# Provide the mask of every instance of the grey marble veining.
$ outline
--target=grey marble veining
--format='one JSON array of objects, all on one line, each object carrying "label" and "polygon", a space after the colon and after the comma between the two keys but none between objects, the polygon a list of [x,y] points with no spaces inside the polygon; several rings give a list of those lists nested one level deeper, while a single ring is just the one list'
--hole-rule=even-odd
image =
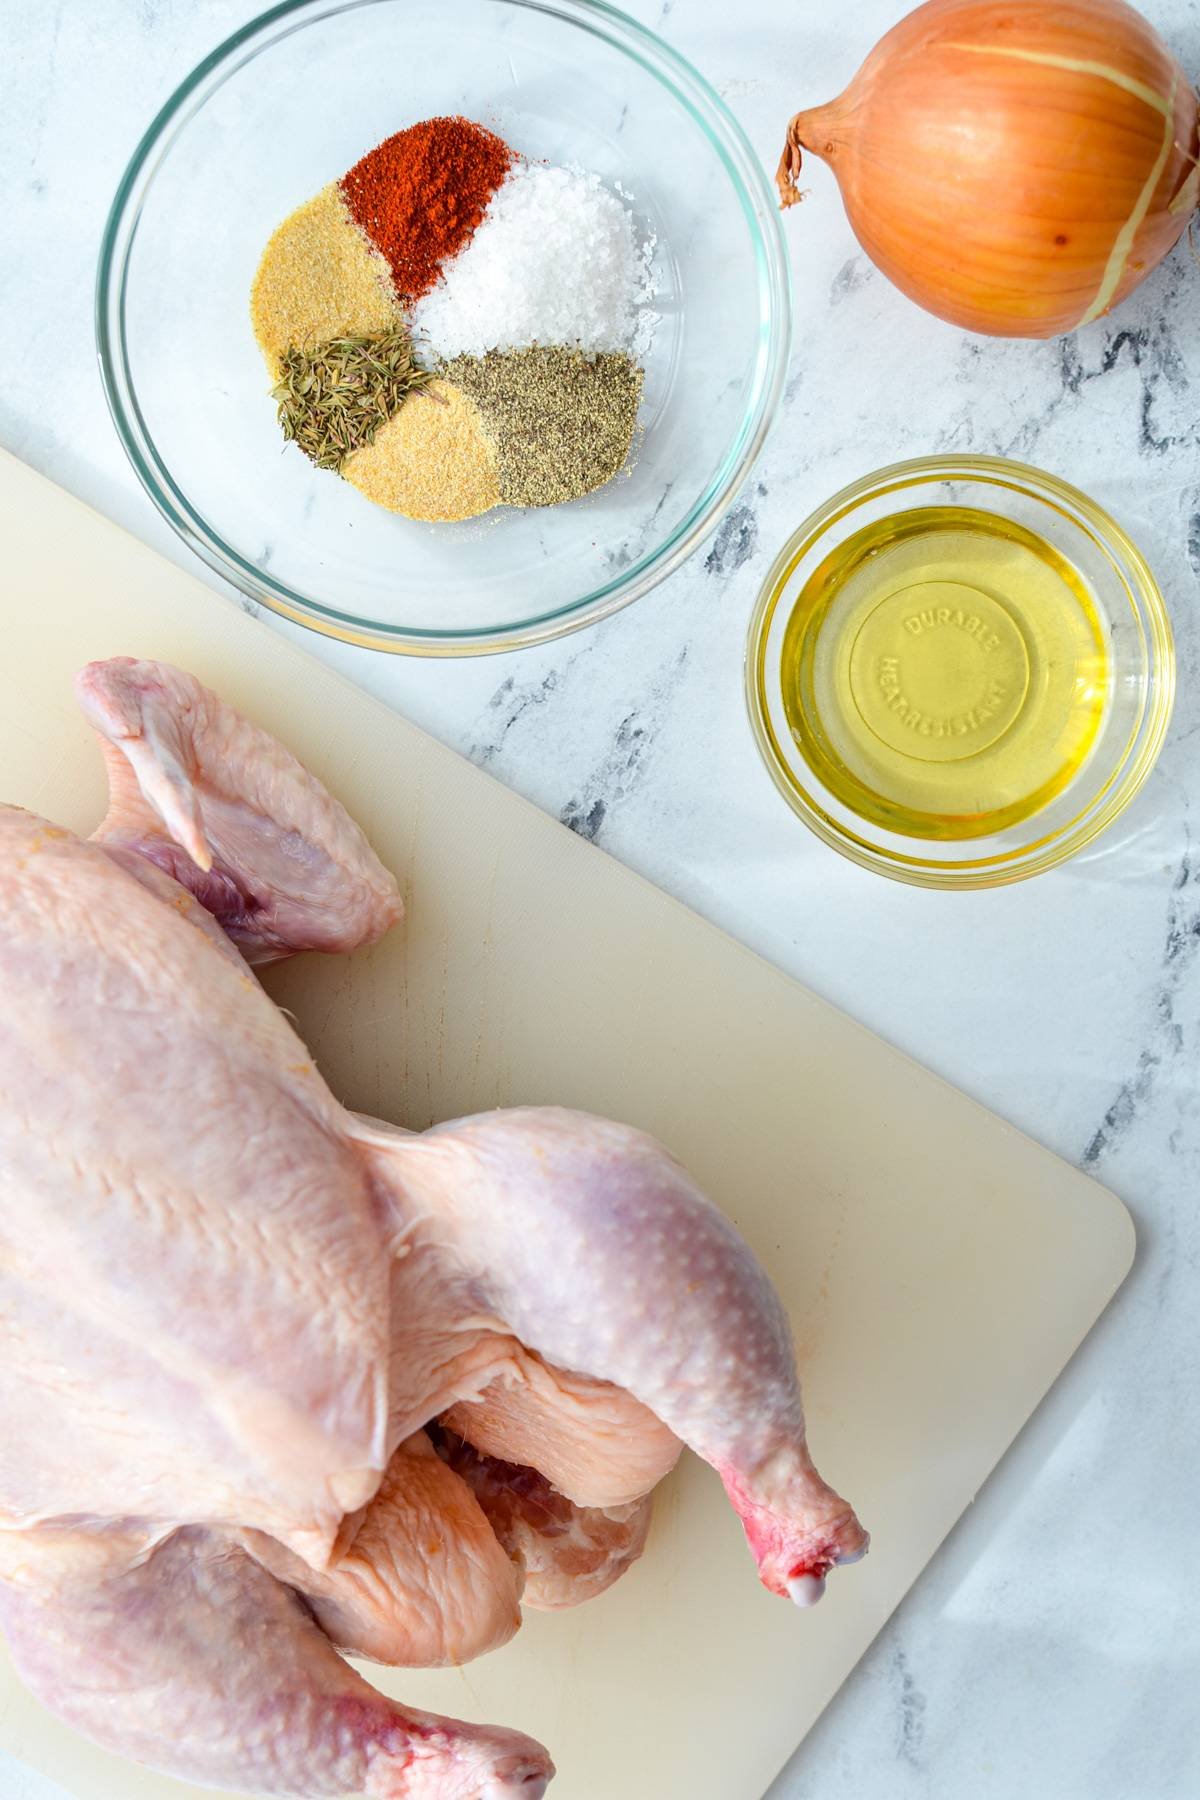
[{"label": "grey marble veining", "polygon": [[[312,651],[1121,1193],[1138,1218],[1141,1255],[1126,1289],[773,1791],[772,1800],[1183,1800],[1200,1793],[1197,1394],[1200,1382],[1200,622],[1200,274],[1182,248],[1115,317],[1056,344],[970,339],[911,308],[857,251],[827,172],[815,165],[787,226],[795,282],[796,342],[780,423],[735,508],[691,564],[641,603],[590,632],[517,656],[441,665],[375,657],[295,632]],[[861,873],[806,836],[761,771],[743,713],[740,658],[748,615],[771,556],[807,511],[843,483],[904,454],[969,449],[1031,459],[1086,488],[1132,529],[1168,592],[1179,643],[1179,700],[1167,751],[1137,805],[1108,837],[1066,869],[1010,890],[961,897],[918,892]],[[232,0],[7,0],[0,157],[6,188],[0,303],[9,350],[0,392],[0,441],[181,562],[188,557],[142,496],[111,431],[96,375],[91,330],[91,284],[102,217],[135,138],[178,78],[255,7]],[[639,0],[632,9],[710,73],[773,168],[790,111],[835,93],[905,0],[861,0],[852,10],[772,0]],[[1144,0],[1190,69],[1200,69],[1200,0]],[[44,1800],[55,1790],[0,1757],[4,1800]]]}]

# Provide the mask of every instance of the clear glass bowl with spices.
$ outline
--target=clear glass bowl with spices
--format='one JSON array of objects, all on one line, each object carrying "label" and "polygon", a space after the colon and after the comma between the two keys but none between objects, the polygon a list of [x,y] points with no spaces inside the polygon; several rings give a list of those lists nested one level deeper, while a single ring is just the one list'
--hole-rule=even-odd
[{"label": "clear glass bowl with spices", "polygon": [[[278,612],[330,635],[372,647],[428,654],[467,654],[543,641],[604,617],[647,591],[693,552],[725,513],[761,446],[779,400],[789,344],[787,268],[769,185],[738,124],[702,78],[650,31],[594,0],[346,0],[296,0],[240,30],[192,73],[149,128],[119,188],[104,238],[97,288],[97,337],[110,408],[134,466],[164,516],[214,569]],[[654,241],[654,329],[637,392],[619,358],[584,371],[594,419],[587,454],[600,457],[639,405],[634,455],[614,480],[570,502],[571,419],[545,411],[538,458],[492,512],[461,523],[419,524],[371,506],[371,485],[423,480],[433,451],[395,421],[389,458],[364,459],[357,483],[317,471],[280,438],[246,304],[262,249],[281,220],[311,200],[314,232],[328,183],[403,126],[460,114],[502,135],[530,164],[591,170],[632,208],[640,234]],[[576,369],[555,363],[556,346],[540,346],[495,369],[487,356],[460,370],[463,392],[508,431],[529,438],[531,408],[578,385]],[[398,414],[437,421],[435,453],[457,457],[464,418],[422,392]]]}]

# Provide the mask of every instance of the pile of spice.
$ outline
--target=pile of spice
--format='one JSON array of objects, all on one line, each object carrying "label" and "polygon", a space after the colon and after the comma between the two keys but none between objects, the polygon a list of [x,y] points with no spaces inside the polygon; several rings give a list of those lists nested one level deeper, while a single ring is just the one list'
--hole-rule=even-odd
[{"label": "pile of spice", "polygon": [[428,390],[409,402],[380,430],[370,448],[357,450],[343,465],[342,474],[368,499],[387,509],[420,520],[446,522],[476,517],[501,502],[498,459],[474,401],[460,388],[435,380]]},{"label": "pile of spice", "polygon": [[328,339],[311,351],[290,344],[280,359],[279,379],[273,391],[285,439],[295,442],[318,468],[338,470],[355,450],[373,442],[380,428],[391,419],[411,392],[429,383],[432,377],[415,363],[411,338],[403,326],[373,335]]},{"label": "pile of spice", "polygon": [[476,403],[497,456],[498,499],[513,506],[536,507],[558,504],[591,491],[615,477],[628,457],[641,395],[643,374],[624,353],[602,353],[590,358],[576,349],[536,347],[455,359],[446,366],[447,377]]},{"label": "pile of spice", "polygon": [[414,518],[443,521],[474,517],[496,506],[541,507],[576,499],[609,481],[627,464],[636,435],[645,357],[653,331],[653,241],[640,238],[628,200],[585,170],[526,163],[498,135],[463,117],[422,121],[388,138],[282,224],[267,245],[251,291],[251,322],[271,373],[281,428],[318,468],[337,471],[376,504]]},{"label": "pile of spice", "polygon": [[386,261],[355,225],[337,187],[332,184],[296,210],[272,235],[259,265],[251,293],[251,322],[274,381],[280,378],[284,358],[292,348],[311,352],[333,339],[386,333],[402,321]]},{"label": "pile of spice", "polygon": [[403,303],[413,303],[436,285],[445,264],[462,250],[484,217],[485,210],[513,164],[513,153],[498,136],[473,122],[458,118],[437,118],[420,123],[393,135],[363,157],[338,184],[353,221],[388,263],[396,294]]},{"label": "pile of spice", "polygon": [[639,304],[650,290],[649,245],[638,245],[631,211],[593,175],[562,167],[535,165],[516,167],[495,196],[473,238],[414,311],[415,327],[447,357],[540,345],[584,346],[597,352],[639,347]]}]

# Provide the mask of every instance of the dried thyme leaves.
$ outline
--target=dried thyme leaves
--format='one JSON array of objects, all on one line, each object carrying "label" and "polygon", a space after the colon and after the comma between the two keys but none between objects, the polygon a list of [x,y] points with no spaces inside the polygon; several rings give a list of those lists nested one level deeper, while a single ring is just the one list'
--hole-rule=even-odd
[{"label": "dried thyme leaves", "polygon": [[378,430],[399,411],[409,393],[427,384],[433,377],[414,362],[411,336],[405,328],[399,327],[383,333],[335,338],[308,350],[289,345],[280,358],[280,379],[272,391],[285,440],[294,442],[318,468],[340,472],[345,459],[358,449],[373,443]]},{"label": "dried thyme leaves", "polygon": [[623,351],[590,356],[572,348],[536,347],[513,351],[492,351],[483,357],[461,356],[447,363],[441,373],[475,400],[498,456],[500,499],[513,506],[547,506],[580,497],[607,482],[620,471],[630,452],[641,395],[643,372]]}]

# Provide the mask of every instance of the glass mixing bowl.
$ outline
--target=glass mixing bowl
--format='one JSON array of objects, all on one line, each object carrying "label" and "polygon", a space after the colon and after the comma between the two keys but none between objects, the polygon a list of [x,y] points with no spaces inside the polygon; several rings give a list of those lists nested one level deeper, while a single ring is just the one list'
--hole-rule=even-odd
[{"label": "glass mixing bowl", "polygon": [[[376,648],[439,655],[507,649],[548,639],[593,622],[640,597],[687,558],[724,514],[760,448],[777,406],[790,344],[787,268],[773,195],[742,129],[704,79],[653,34],[598,0],[289,0],[234,34],[193,71],[152,122],[118,188],[104,236],[96,287],[98,352],[112,415],[135,469],[164,516],[207,563],[258,601],[326,634]],[[526,156],[582,165],[624,189],[642,227],[656,235],[659,325],[647,361],[640,447],[632,467],[596,494],[554,509],[499,512],[461,525],[424,525],[387,514],[283,444],[247,310],[252,277],[273,227],[384,137],[422,117],[457,112],[495,127]]]},{"label": "glass mixing bowl", "polygon": [[[1080,851],[1127,807],[1154,765],[1169,724],[1176,680],[1173,639],[1164,600],[1144,559],[1122,528],[1082,492],[1044,472],[1003,459],[936,457],[893,465],[843,490],[805,521],[786,543],[767,576],[751,623],[746,662],[747,701],[758,746],[784,799],[821,839],[864,867],[908,883],[946,889],[997,886],[1042,872]],[[1056,680],[1088,720],[1086,745],[1022,806],[951,817],[903,810],[895,798],[900,791],[936,791],[953,762],[963,771],[963,787],[984,790],[1001,757],[1015,752]],[[997,515],[1019,544],[1038,540],[1048,565],[1068,570],[1087,647],[1077,656],[1040,588],[1021,591],[1022,554],[1001,543],[985,579],[968,588],[931,561],[916,579],[929,520],[944,517],[949,508],[987,542],[994,530],[979,515]],[[912,697],[947,687],[963,698],[953,713],[920,712]],[[860,774],[847,775],[846,754],[857,757]]]}]

